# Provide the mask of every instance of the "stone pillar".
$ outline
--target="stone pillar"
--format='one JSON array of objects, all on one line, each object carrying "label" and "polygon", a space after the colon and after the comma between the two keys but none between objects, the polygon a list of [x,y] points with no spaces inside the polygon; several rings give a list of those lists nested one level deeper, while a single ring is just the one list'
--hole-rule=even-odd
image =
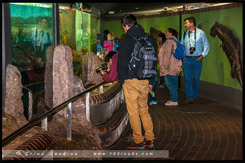
[{"label": "stone pillar", "polygon": [[46,51],[46,59],[47,57],[46,61],[45,74],[44,78],[45,84],[45,102],[46,106],[49,106],[47,107],[52,108],[53,106],[53,74],[52,76],[53,70],[53,46],[49,46]]},{"label": "stone pillar", "polygon": [[[78,149],[101,149],[101,142],[98,131],[91,123],[87,121],[83,111],[84,105],[82,99],[78,99],[77,101],[73,103],[72,108],[72,141],[67,141],[67,108],[60,111],[54,115],[51,121],[48,125],[48,130],[55,139],[54,145],[54,149],[64,150],[65,149],[69,149],[70,147]],[[54,50],[53,61],[53,71],[52,75],[53,83],[53,107],[57,106],[62,103],[85,90],[83,84],[82,80],[78,77],[74,75],[73,71],[72,54],[72,50],[67,46],[62,45],[58,45]],[[84,147],[82,143],[86,140],[93,143],[87,147]],[[91,60],[88,64],[93,64]]]},{"label": "stone pillar", "polygon": [[[53,75],[52,73],[53,81],[53,107],[55,107],[67,100],[71,98],[73,95],[73,85],[74,81],[73,76],[73,71],[72,54],[72,50],[67,46],[62,45],[58,45],[54,50],[53,63]],[[66,119],[66,109],[64,109],[60,111],[55,115],[60,115],[65,117]]]},{"label": "stone pillar", "polygon": [[[2,118],[2,130],[2,134],[3,138],[16,130],[24,125],[28,122],[24,115],[24,109],[22,99],[23,94],[22,91],[23,86],[21,82],[21,76],[20,72],[17,68],[17,67],[12,65],[8,65],[6,71],[6,90],[5,103],[4,114]],[[12,119],[14,120],[9,120]]]}]

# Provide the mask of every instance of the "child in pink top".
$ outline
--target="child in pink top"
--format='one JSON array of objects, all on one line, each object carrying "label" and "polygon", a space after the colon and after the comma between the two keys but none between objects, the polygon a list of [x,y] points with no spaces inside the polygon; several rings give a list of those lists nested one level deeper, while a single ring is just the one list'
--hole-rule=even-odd
[{"label": "child in pink top", "polygon": [[105,48],[107,48],[107,53],[110,53],[108,52],[113,51],[113,45],[114,47],[113,41],[109,41],[111,40],[107,41],[104,45]]},{"label": "child in pink top", "polygon": [[112,34],[110,33],[109,32],[107,36],[107,40],[104,44],[104,47],[107,48],[107,53],[110,53],[108,52],[113,51],[113,45],[114,47],[113,40],[114,39]]}]

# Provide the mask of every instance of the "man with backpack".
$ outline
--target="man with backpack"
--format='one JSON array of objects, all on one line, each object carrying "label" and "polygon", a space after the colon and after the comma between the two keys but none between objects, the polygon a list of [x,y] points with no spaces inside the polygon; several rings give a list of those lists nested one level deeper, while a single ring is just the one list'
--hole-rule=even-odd
[{"label": "man with backpack", "polygon": [[[123,88],[126,104],[127,110],[129,114],[129,120],[133,133],[134,141],[129,143],[128,146],[129,149],[145,149],[145,147],[154,148],[154,140],[153,125],[151,117],[148,111],[148,107],[147,103],[148,97],[149,87],[152,88],[152,84],[156,73],[156,67],[155,60],[157,64],[156,51],[157,47],[152,37],[146,34],[144,30],[141,25],[137,24],[136,17],[130,14],[128,14],[122,17],[121,22],[123,28],[126,34],[126,38],[122,41],[120,45],[120,49],[118,55],[118,66],[117,64],[118,77]],[[142,56],[144,56],[145,62],[142,69],[141,62],[137,63],[137,59],[142,61]],[[145,131],[145,136],[146,137],[142,136],[141,127],[141,120]],[[143,46],[140,43],[141,41],[148,44]],[[138,53],[140,50],[140,54]]]}]

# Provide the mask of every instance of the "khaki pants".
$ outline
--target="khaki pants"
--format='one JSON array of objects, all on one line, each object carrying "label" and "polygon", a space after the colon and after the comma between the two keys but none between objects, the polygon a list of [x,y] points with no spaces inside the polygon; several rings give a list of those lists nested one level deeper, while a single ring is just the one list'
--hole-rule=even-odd
[{"label": "khaki pants", "polygon": [[129,114],[129,119],[131,127],[133,131],[133,135],[135,140],[135,143],[138,143],[143,142],[144,138],[142,135],[140,117],[143,124],[143,126],[145,130],[145,136],[146,140],[152,140],[154,139],[153,126],[152,120],[150,115],[148,111],[148,104],[147,104],[149,88],[149,84],[148,80],[129,79],[124,81],[126,82],[122,85],[125,97],[126,104],[127,110]]}]

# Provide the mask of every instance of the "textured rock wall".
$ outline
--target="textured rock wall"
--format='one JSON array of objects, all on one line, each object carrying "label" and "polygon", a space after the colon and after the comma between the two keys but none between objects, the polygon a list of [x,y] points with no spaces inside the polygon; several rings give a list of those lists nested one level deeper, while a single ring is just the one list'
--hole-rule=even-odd
[{"label": "textured rock wall", "polygon": [[103,81],[103,80],[102,76],[98,73],[96,73],[96,67],[99,67],[103,62],[104,64],[104,60],[99,58],[99,57],[92,52],[87,52],[83,57],[82,75],[81,77],[85,84],[86,85],[93,84],[97,84]]},{"label": "textured rock wall", "polygon": [[[84,88],[82,80],[78,77],[79,76],[74,75],[74,81],[73,92],[73,96],[75,96],[83,92],[84,90],[85,92],[85,88]],[[79,99],[76,101],[72,103],[72,109],[75,114],[77,113],[82,114],[86,114],[85,109],[84,99],[83,101],[81,97],[80,99]]]},{"label": "textured rock wall", "polygon": [[6,90],[5,103],[4,112],[6,115],[2,119],[2,136],[3,138],[9,134],[13,132],[24,125],[28,122],[24,115],[24,109],[22,99],[23,94],[22,91],[23,86],[21,82],[21,76],[20,72],[17,68],[17,67],[12,65],[8,65],[6,71]]},{"label": "textured rock wall", "polygon": [[80,78],[81,78],[85,86],[87,82],[88,70],[88,61],[87,63],[88,57],[88,53],[87,53],[83,55],[82,56],[82,63],[81,70],[82,70],[80,74]]},{"label": "textured rock wall", "polygon": [[[71,98],[73,95],[72,91],[73,89],[73,80],[74,82],[73,75],[72,55],[72,50],[67,46],[62,45],[58,45],[54,50],[53,63],[53,75],[52,73],[53,79],[53,107],[55,107],[67,100]],[[64,109],[57,113],[66,117],[66,109]]]},{"label": "textured rock wall", "polygon": [[53,68],[53,46],[49,46],[46,51],[47,60],[46,61],[45,74],[44,78],[45,86],[45,103],[48,107],[52,108],[53,106],[53,74],[52,76],[53,70],[52,72]]},{"label": "textured rock wall", "polygon": [[[55,140],[54,145],[54,149],[90,149],[100,149],[101,142],[98,131],[91,123],[87,121],[86,116],[82,113],[84,113],[84,104],[81,99],[80,99],[72,104],[72,142],[68,142],[66,138],[67,136],[67,116],[66,118],[67,109],[63,109],[54,115],[52,121],[48,125],[48,131],[54,136]],[[54,107],[60,104],[85,90],[82,80],[78,77],[74,75],[73,71],[72,54],[72,50],[68,46],[60,45],[54,49],[53,62],[53,71],[52,75],[53,81],[53,107]],[[99,63],[91,55],[95,56],[93,52],[92,54],[88,54],[89,62],[90,66],[88,66],[90,69],[95,68],[91,65],[96,66],[91,62],[95,61],[97,66]],[[89,81],[97,78],[93,76],[89,78]],[[82,145],[85,143],[86,145]]]}]

